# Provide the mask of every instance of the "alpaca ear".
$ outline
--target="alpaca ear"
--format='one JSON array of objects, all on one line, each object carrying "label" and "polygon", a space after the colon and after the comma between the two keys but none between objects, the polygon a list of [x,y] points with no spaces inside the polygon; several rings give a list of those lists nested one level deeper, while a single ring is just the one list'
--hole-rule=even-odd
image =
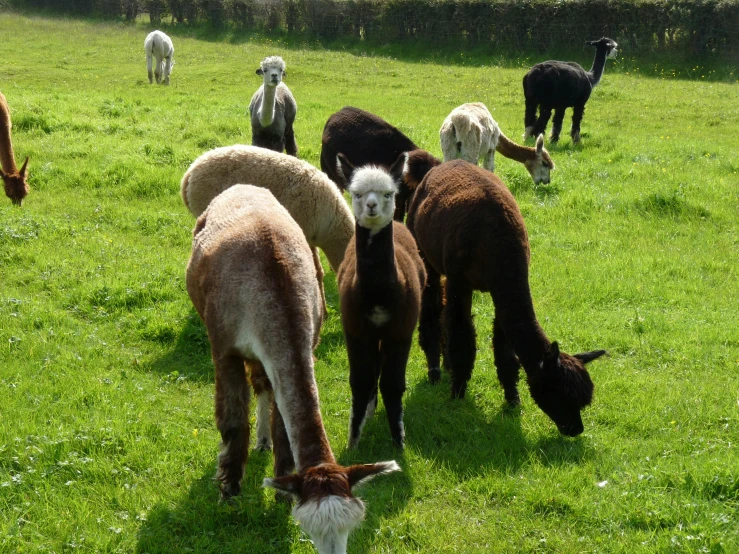
[{"label": "alpaca ear", "polygon": [[536,140],[535,146],[537,155],[541,156],[542,153],[544,148],[544,136],[543,134],[539,134]]},{"label": "alpaca ear", "polygon": [[591,351],[589,352],[576,354],[573,356],[584,364],[586,364],[608,353],[604,350],[597,350],[595,351]]},{"label": "alpaca ear", "polygon": [[263,481],[263,488],[272,488],[282,493],[290,495],[298,499],[300,495],[302,480],[300,476],[296,474],[294,474],[276,478],[265,478]]},{"label": "alpaca ear", "polygon": [[393,164],[389,172],[391,177],[396,184],[402,183],[408,158],[408,152],[402,152],[397,159]]},{"label": "alpaca ear", "polygon": [[552,361],[559,361],[560,351],[559,346],[557,341],[551,342],[550,348],[548,352],[545,357]]},{"label": "alpaca ear", "polygon": [[262,69],[260,68],[259,68],[256,70],[256,74],[260,76],[264,76],[262,75],[264,74]]},{"label": "alpaca ear", "polygon": [[355,170],[355,168],[343,153],[337,153],[337,171],[340,178],[343,178],[344,182],[343,183],[346,188],[351,181],[351,177]]},{"label": "alpaca ear", "polygon": [[282,72],[282,76],[284,79],[287,75],[286,70],[283,69]]},{"label": "alpaca ear", "polygon": [[402,470],[400,466],[394,461],[381,462],[373,464],[355,465],[347,468],[347,473],[350,486],[352,490],[357,487],[367,482],[376,476]]},{"label": "alpaca ear", "polygon": [[28,166],[29,157],[27,156],[21,168],[20,173],[23,179],[26,179],[28,175],[27,164]]}]

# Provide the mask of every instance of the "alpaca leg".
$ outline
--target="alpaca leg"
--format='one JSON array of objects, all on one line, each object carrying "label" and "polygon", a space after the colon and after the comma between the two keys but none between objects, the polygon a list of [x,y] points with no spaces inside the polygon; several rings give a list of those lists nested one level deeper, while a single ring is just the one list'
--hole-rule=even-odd
[{"label": "alpaca leg", "polygon": [[272,444],[270,425],[270,408],[273,398],[272,387],[261,363],[257,362],[250,362],[247,365],[249,371],[250,381],[255,394],[257,398],[257,438],[255,450],[271,450]]},{"label": "alpaca leg", "polygon": [[352,405],[350,417],[348,448],[355,448],[359,442],[369,409],[370,404],[376,402],[377,392],[377,367],[379,359],[379,340],[365,337],[354,337],[346,335],[346,342],[350,368],[350,386],[352,393]]},{"label": "alpaca leg", "polygon": [[441,353],[441,319],[442,301],[440,275],[426,262],[427,282],[422,294],[422,298],[419,322],[419,343],[426,357],[428,369],[428,376],[431,383],[437,383],[441,377],[440,363]]},{"label": "alpaca leg", "polygon": [[528,139],[529,137],[534,136],[534,127],[536,123],[536,119],[537,105],[536,101],[533,99],[526,98],[525,103],[525,130],[524,139]]},{"label": "alpaca leg", "polygon": [[155,75],[156,83],[159,84],[161,83],[162,75],[162,60],[157,58],[156,60],[155,71]]},{"label": "alpaca leg", "polygon": [[249,434],[249,412],[250,390],[247,380],[244,362],[239,356],[218,356],[214,354],[215,372],[215,406],[216,424],[222,438],[221,450],[218,457],[218,470],[216,478],[220,483],[221,498],[226,499],[240,493],[240,483],[248,456]]},{"label": "alpaca leg", "polygon": [[295,469],[295,462],[283,418],[276,404],[273,399],[271,424],[272,430],[272,436],[274,443],[274,476],[279,477],[291,474]]},{"label": "alpaca leg", "polygon": [[446,291],[446,304],[443,315],[447,341],[444,356],[452,372],[452,398],[464,398],[468,381],[471,376],[476,354],[476,346],[475,331],[471,316],[472,298],[472,290],[465,287],[455,286],[452,280],[447,276]]},{"label": "alpaca leg", "polygon": [[495,149],[491,149],[484,155],[483,166],[484,168],[493,173],[495,169]]},{"label": "alpaca leg", "polygon": [[580,126],[584,113],[585,105],[580,105],[573,108],[572,124],[571,133],[570,133],[573,143],[577,143],[580,142]]},{"label": "alpaca leg", "polygon": [[379,385],[386,411],[392,439],[396,446],[403,448],[405,434],[403,420],[403,414],[402,397],[406,388],[406,382],[405,378],[407,362],[412,341],[412,336],[405,341],[395,340],[383,340],[381,345],[382,363]]},{"label": "alpaca leg", "polygon": [[153,67],[152,56],[148,53],[146,57],[147,61],[147,68],[149,83],[152,84],[153,80]]},{"label": "alpaca leg", "polygon": [[545,132],[547,125],[552,114],[552,110],[551,107],[546,107],[542,106],[540,110],[540,115],[534,127],[533,136],[538,137],[538,135]]},{"label": "alpaca leg", "polygon": [[324,271],[321,262],[319,253],[317,248],[313,246],[312,251],[314,260],[314,264],[316,271],[316,276],[318,281],[322,302],[323,317],[325,321],[328,314],[325,296],[324,283]]},{"label": "alpaca leg", "polygon": [[493,324],[493,346],[494,360],[496,367],[498,378],[504,390],[505,399],[510,406],[520,405],[520,399],[517,386],[519,378],[519,371],[520,363],[512,347],[505,336],[504,332],[501,325],[496,318]]},{"label": "alpaca leg", "polygon": [[286,127],[285,133],[285,140],[286,154],[296,157],[298,156],[298,147],[296,143],[293,126],[291,124]]},{"label": "alpaca leg", "polygon": [[171,57],[167,57],[166,59],[165,57],[165,63],[163,75],[164,75],[164,84],[169,86],[170,82],[170,77],[172,65],[172,61]]},{"label": "alpaca leg", "polygon": [[553,142],[557,142],[559,139],[562,126],[563,120],[565,113],[565,108],[559,108],[555,109],[553,121],[552,134],[551,132],[550,141]]}]

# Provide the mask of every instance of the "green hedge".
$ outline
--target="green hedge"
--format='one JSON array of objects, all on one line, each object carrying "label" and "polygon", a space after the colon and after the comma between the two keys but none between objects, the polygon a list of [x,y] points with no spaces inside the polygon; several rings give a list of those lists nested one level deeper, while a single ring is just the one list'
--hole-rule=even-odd
[{"label": "green hedge", "polygon": [[739,54],[739,0],[5,0],[11,5],[28,8],[39,7],[69,13],[133,19],[140,13],[148,12],[154,25],[167,16],[177,23],[207,22],[217,27],[230,26],[241,29],[284,29],[289,33],[309,34],[322,39],[345,37],[383,41],[414,39],[439,42],[545,51],[555,48],[571,48],[574,43],[606,35],[613,38],[633,52],[672,50],[694,54],[708,53]]}]

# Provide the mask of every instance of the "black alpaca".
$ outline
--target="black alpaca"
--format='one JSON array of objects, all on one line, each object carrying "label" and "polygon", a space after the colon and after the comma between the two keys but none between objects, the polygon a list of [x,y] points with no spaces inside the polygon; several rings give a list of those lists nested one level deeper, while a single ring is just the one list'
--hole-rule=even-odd
[{"label": "black alpaca", "polygon": [[[423,294],[419,331],[419,342],[427,358],[429,377],[432,382],[439,381],[441,345],[444,341],[444,364],[452,372],[452,397],[463,398],[472,373],[476,352],[475,331],[471,315],[473,290],[491,293],[495,308],[493,331],[494,360],[507,402],[512,405],[520,403],[517,385],[520,365],[524,368],[532,397],[537,404],[555,423],[562,434],[573,436],[583,433],[583,425],[580,411],[592,401],[593,384],[584,364],[604,354],[602,350],[572,356],[560,351],[557,342],[550,342],[536,319],[528,282],[529,244],[524,222],[515,200],[503,182],[495,175],[468,162],[457,160],[441,164],[425,151],[410,152],[406,166],[405,183],[413,191],[406,224],[416,240],[426,266],[427,284]],[[446,305],[442,308],[441,274],[446,276],[445,293]],[[446,340],[442,341],[442,321]]]},{"label": "black alpaca", "polygon": [[392,220],[397,183],[402,179],[405,154],[390,168],[390,175],[382,169],[372,167],[356,169],[340,154],[340,165],[352,197],[353,210],[357,218],[355,236],[349,244],[337,275],[340,297],[341,316],[349,359],[352,400],[349,435],[349,447],[356,447],[364,422],[373,415],[377,402],[378,380],[394,444],[402,448],[404,443],[402,396],[405,390],[405,372],[413,335],[419,316],[422,290],[425,284],[426,274],[413,237],[401,223]]},{"label": "black alpaca", "polygon": [[[550,139],[553,143],[558,141],[566,108],[573,107],[571,136],[574,143],[580,142],[580,124],[583,117],[585,105],[589,98],[594,87],[600,82],[607,58],[614,58],[617,54],[617,42],[604,37],[599,40],[585,43],[596,48],[596,53],[591,70],[587,72],[576,62],[548,61],[534,65],[523,78],[523,87],[525,99],[525,138],[544,133],[553,109],[554,113],[552,132]],[[537,108],[541,111],[537,121],[536,115]]]},{"label": "black alpaca", "polygon": [[[355,107],[345,107],[329,117],[323,131],[320,161],[322,170],[334,181],[343,193],[345,186],[344,179],[337,164],[337,154],[342,153],[351,164],[356,167],[371,165],[389,169],[401,153],[411,151],[418,148],[411,140],[398,129],[378,116]],[[396,210],[394,219],[402,221],[405,214],[406,200],[401,191],[396,199]]]}]

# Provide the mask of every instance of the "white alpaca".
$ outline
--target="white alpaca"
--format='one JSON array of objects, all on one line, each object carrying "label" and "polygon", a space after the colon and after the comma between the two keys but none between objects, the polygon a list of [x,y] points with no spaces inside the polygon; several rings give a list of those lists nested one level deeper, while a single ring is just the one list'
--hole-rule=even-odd
[{"label": "white alpaca", "polygon": [[297,110],[297,104],[290,90],[282,81],[286,74],[286,64],[280,56],[270,56],[261,61],[260,67],[256,70],[256,74],[263,77],[263,85],[254,93],[249,106],[252,128],[252,144],[282,153],[283,151],[292,156],[297,156],[298,151],[293,128]]},{"label": "white alpaca", "polygon": [[174,64],[173,56],[174,50],[172,40],[164,33],[158,30],[155,30],[148,34],[144,42],[147,62],[148,77],[150,85],[153,81],[152,65],[153,57],[156,61],[156,65],[154,69],[154,75],[158,84],[162,83],[166,85],[170,84],[170,77]]},{"label": "white alpaca", "polygon": [[462,104],[453,110],[444,121],[440,130],[440,140],[445,162],[460,158],[476,165],[482,157],[484,168],[492,172],[495,168],[495,151],[499,152],[504,156],[523,163],[535,183],[550,183],[550,171],[554,169],[554,164],[548,152],[543,146],[543,136],[539,137],[534,148],[516,144],[505,136],[485,105],[479,102]]},{"label": "white alpaca", "polygon": [[346,247],[354,233],[354,218],[351,210],[333,182],[321,171],[306,162],[290,156],[254,146],[234,145],[214,149],[202,155],[191,164],[181,181],[181,196],[187,208],[197,217],[205,210],[211,201],[223,191],[238,183],[247,183],[270,190],[300,226],[311,247],[318,247],[324,251],[333,270],[337,271],[344,258]]},{"label": "white alpaca", "polygon": [[[320,293],[315,279],[312,253],[297,224],[269,191],[248,185],[236,185],[219,195],[198,220],[194,231],[192,255],[187,268],[187,291],[208,332],[215,369],[215,415],[222,442],[217,475],[222,497],[229,498],[239,493],[245,465],[248,457],[250,388],[246,368],[251,379],[264,379],[273,396],[272,437],[275,449],[273,479],[264,479],[264,485],[295,496],[297,501],[292,513],[313,540],[319,554],[345,554],[349,534],[364,518],[365,509],[361,500],[353,496],[353,489],[373,476],[400,470],[394,461],[346,467],[337,464],[323,426],[314,372],[313,351],[318,342],[323,318]],[[264,389],[259,398],[271,393]]]}]

